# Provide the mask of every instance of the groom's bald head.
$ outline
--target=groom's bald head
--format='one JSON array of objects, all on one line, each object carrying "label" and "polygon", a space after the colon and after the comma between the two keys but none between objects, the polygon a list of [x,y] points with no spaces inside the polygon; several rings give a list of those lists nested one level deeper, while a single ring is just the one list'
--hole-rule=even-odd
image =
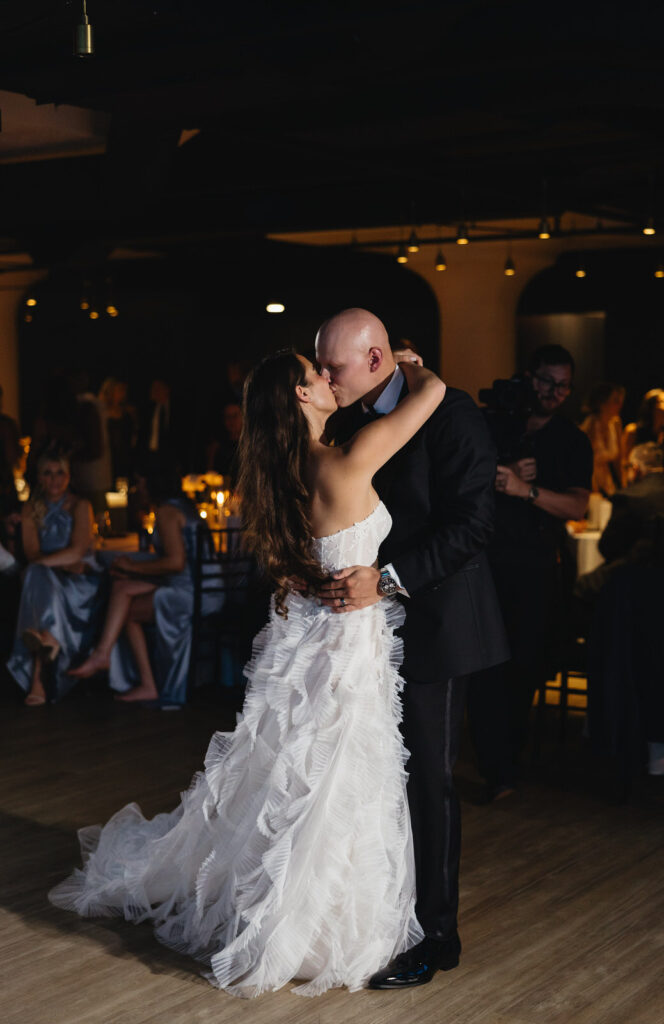
[{"label": "groom's bald head", "polygon": [[322,324],[316,338],[316,350],[317,358],[323,372],[327,374],[338,405],[343,407],[349,405],[373,390],[392,374],[395,364],[385,327],[378,317],[367,310],[359,308],[351,308],[340,312]]}]

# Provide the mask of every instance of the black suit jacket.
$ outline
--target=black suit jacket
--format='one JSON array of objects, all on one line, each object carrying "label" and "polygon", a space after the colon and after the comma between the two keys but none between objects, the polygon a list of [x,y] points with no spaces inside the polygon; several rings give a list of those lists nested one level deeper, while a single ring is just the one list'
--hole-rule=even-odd
[{"label": "black suit jacket", "polygon": [[[492,576],[484,549],[492,535],[496,453],[482,414],[467,393],[449,387],[442,403],[416,435],[377,473],[373,484],[392,516],[393,526],[379,553],[381,565],[391,561],[410,597],[402,599],[407,618],[402,631],[404,642],[403,673],[425,683],[475,672],[508,659],[509,651]],[[341,413],[334,430],[337,441],[345,441],[365,422],[359,402]]]}]

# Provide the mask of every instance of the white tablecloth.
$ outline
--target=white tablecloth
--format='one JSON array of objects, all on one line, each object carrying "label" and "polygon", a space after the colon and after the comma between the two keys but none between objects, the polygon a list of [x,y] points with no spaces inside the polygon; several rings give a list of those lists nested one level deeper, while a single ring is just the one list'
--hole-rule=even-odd
[{"label": "white tablecloth", "polygon": [[598,545],[602,532],[598,529],[587,530],[580,534],[574,532],[568,527],[568,535],[575,552],[577,571],[579,576],[592,571],[605,562],[599,551]]}]

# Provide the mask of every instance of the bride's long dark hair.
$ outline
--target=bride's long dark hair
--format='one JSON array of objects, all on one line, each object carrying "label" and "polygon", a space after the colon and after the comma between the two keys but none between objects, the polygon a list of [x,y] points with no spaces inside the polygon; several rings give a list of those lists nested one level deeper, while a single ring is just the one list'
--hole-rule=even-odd
[{"label": "bride's long dark hair", "polygon": [[286,601],[292,580],[298,579],[313,588],[327,577],[311,553],[310,496],[305,482],[310,440],[308,424],[296,398],[295,387],[306,384],[305,368],[292,350],[283,350],[264,359],[248,376],[244,386],[243,424],[238,453],[239,474],[238,479],[246,541],[261,567],[275,584],[275,604],[277,613],[287,618]]}]

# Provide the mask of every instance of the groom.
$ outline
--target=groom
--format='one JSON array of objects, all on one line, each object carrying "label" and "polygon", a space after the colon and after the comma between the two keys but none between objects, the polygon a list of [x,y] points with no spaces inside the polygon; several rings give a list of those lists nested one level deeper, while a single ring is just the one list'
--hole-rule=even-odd
[{"label": "groom", "polygon": [[[417,891],[416,913],[426,938],[371,978],[370,988],[389,989],[425,984],[438,969],[448,970],[458,965],[461,946],[457,929],[460,811],[453,778],[464,711],[466,676],[509,658],[500,610],[484,550],[492,532],[496,456],[483,417],[467,394],[448,386],[444,400],[421,430],[377,473],[373,484],[393,518],[392,530],[379,551],[379,568],[350,566],[338,573],[321,591],[322,600],[340,614],[363,608],[397,592],[405,609],[403,679],[403,735],[410,754],[408,794],[413,833]],[[370,418],[391,412],[406,390],[405,380],[396,363],[382,321],[364,309],[348,309],[326,321],[317,333],[316,352],[322,373],[328,377],[338,405],[335,441],[342,443]]]}]

